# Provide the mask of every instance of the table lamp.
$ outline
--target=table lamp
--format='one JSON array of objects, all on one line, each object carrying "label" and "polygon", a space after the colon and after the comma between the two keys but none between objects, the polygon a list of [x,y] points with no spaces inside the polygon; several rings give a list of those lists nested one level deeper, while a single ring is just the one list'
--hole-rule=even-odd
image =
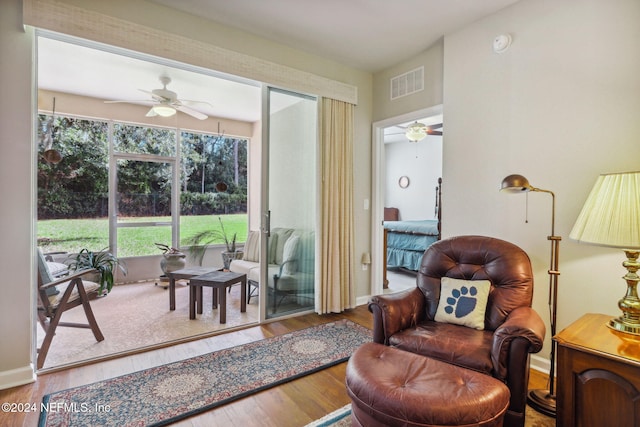
[{"label": "table lamp", "polygon": [[617,303],[623,315],[611,320],[607,326],[617,331],[635,336],[640,336],[640,301],[637,290],[637,286],[640,279],[637,272],[640,267],[638,260],[640,249],[640,172],[603,174],[599,176],[580,213],[570,234],[570,238],[577,241],[590,244],[623,249],[628,259],[621,264],[628,270],[623,278],[627,284],[627,290],[625,296]]},{"label": "table lamp", "polygon": [[[548,302],[550,311],[550,321],[551,337],[556,335],[557,302],[559,267],[559,245],[561,237],[555,235],[555,194],[551,191],[538,188],[531,186],[528,180],[522,175],[513,174],[504,178],[501,185],[501,191],[512,193],[541,192],[550,194],[552,199],[551,233],[547,238],[551,243],[550,266],[548,271],[549,277],[549,298]],[[528,404],[537,411],[552,417],[556,416],[555,370],[556,345],[552,338],[551,343],[550,363],[549,382],[549,390],[530,390],[528,397]]]}]

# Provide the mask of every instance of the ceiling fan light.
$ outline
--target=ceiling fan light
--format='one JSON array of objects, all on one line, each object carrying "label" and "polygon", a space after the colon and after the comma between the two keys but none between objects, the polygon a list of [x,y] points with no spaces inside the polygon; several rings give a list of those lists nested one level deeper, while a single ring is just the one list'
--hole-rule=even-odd
[{"label": "ceiling fan light", "polygon": [[161,116],[164,117],[168,117],[172,116],[176,114],[176,110],[173,107],[165,105],[157,105],[152,107],[152,109],[156,114]]},{"label": "ceiling fan light", "polygon": [[405,134],[407,138],[408,138],[410,142],[417,142],[423,139],[427,136],[427,127],[423,124],[416,121],[416,122],[409,126],[406,130]]}]

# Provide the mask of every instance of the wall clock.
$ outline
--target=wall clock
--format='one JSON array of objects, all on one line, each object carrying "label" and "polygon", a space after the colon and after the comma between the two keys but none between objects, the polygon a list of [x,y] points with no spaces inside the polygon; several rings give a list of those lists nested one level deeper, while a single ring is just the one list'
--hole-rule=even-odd
[{"label": "wall clock", "polygon": [[399,186],[402,188],[406,188],[408,187],[410,182],[408,177],[406,176],[401,176],[399,180]]}]

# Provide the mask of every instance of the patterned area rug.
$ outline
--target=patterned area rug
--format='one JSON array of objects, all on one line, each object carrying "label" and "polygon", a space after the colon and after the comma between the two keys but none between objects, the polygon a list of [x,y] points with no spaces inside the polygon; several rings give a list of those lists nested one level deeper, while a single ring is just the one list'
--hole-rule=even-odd
[{"label": "patterned area rug", "polygon": [[[324,417],[309,424],[304,427],[347,427],[351,426],[351,405],[347,405],[329,414]],[[539,413],[527,406],[526,411],[525,427],[556,427],[555,419]]]},{"label": "patterned area rug", "polygon": [[45,395],[42,404],[51,410],[42,412],[39,426],[162,426],[254,393],[314,372],[347,360],[357,347],[371,340],[371,330],[347,320],[341,320],[250,343],[103,381]]}]

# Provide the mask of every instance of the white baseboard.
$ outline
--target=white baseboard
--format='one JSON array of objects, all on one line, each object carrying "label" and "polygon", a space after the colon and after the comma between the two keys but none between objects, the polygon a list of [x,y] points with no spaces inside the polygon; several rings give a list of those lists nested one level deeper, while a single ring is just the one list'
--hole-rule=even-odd
[{"label": "white baseboard", "polygon": [[530,358],[530,369],[534,369],[547,375],[549,375],[550,369],[550,360],[539,355],[532,355]]},{"label": "white baseboard", "polygon": [[0,372],[0,390],[22,385],[30,383],[36,381],[36,377],[33,365],[32,364],[24,367],[11,370],[5,371]]},{"label": "white baseboard", "polygon": [[371,296],[367,295],[365,296],[357,297],[356,302],[356,306],[365,305],[367,305]]}]

